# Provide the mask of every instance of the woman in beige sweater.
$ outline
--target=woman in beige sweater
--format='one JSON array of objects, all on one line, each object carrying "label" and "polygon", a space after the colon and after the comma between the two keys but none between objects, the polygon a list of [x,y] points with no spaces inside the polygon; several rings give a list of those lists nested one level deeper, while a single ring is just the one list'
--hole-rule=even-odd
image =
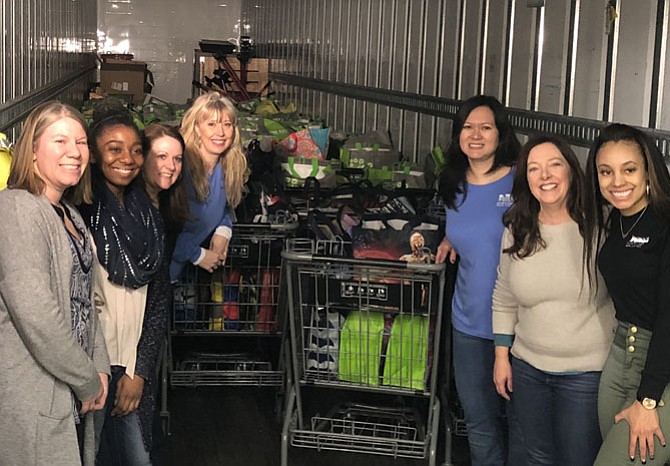
[{"label": "woman in beige sweater", "polygon": [[591,466],[601,443],[597,413],[597,397],[600,375],[613,335],[614,318],[613,307],[603,284],[591,287],[601,278],[591,276],[583,265],[584,177],[576,156],[566,141],[551,137],[543,137],[529,141],[521,152],[512,192],[515,203],[504,216],[505,230],[498,276],[493,297],[493,327],[496,349],[494,378],[498,394],[508,399],[512,390],[526,444],[528,465]]}]

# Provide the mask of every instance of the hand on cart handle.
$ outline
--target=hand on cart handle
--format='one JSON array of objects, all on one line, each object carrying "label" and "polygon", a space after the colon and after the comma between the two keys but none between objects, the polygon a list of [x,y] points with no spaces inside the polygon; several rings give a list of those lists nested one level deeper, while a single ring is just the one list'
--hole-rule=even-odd
[{"label": "hand on cart handle", "polygon": [[220,266],[224,264],[227,257],[227,252],[230,240],[231,239],[221,235],[214,234],[210,242],[210,250],[215,253],[219,255],[221,262]]},{"label": "hand on cart handle", "polygon": [[443,263],[448,258],[451,264],[455,263],[457,256],[457,252],[453,246],[448,240],[446,236],[442,241],[438,247],[436,256],[435,261],[438,264]]},{"label": "hand on cart handle", "polygon": [[205,249],[205,255],[203,259],[198,263],[198,266],[211,273],[219,268],[225,264],[226,257],[219,254],[209,249]]}]

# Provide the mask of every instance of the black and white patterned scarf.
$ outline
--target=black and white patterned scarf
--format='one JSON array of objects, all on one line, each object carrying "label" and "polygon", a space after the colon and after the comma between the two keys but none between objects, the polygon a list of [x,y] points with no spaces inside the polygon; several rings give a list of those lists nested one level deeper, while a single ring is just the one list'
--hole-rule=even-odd
[{"label": "black and white patterned scarf", "polygon": [[91,232],[96,245],[98,260],[107,272],[109,281],[115,284],[133,289],[137,289],[149,283],[153,278],[163,259],[164,253],[164,227],[158,210],[153,207],[148,196],[140,185],[134,182],[124,190],[124,205],[121,204],[108,187],[102,174],[97,167],[92,167],[93,201],[91,205],[84,204],[80,208],[85,221]]}]

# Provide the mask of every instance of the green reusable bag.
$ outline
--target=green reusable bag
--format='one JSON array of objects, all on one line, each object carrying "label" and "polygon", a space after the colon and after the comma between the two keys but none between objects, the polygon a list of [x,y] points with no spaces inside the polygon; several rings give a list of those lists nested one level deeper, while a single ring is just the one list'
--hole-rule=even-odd
[{"label": "green reusable bag", "polygon": [[288,157],[285,162],[280,163],[285,187],[290,188],[296,188],[303,187],[307,178],[315,178],[319,183],[319,187],[334,187],[336,180],[335,171],[337,167],[336,161],[328,161],[315,158],[293,157]]},{"label": "green reusable bag", "polygon": [[292,130],[280,122],[270,118],[263,118],[261,122],[266,132],[274,139],[278,141],[286,138],[291,134]]},{"label": "green reusable bag", "polygon": [[384,318],[383,313],[359,311],[352,311],[346,319],[340,334],[339,375],[340,380],[374,386],[379,385],[379,369],[384,328]]},{"label": "green reusable bag", "polygon": [[412,165],[407,163],[402,163],[393,168],[393,183],[395,188],[422,189],[427,189],[425,172]]},{"label": "green reusable bag", "polygon": [[340,158],[344,166],[348,168],[369,169],[381,169],[386,168],[390,170],[400,161],[400,155],[396,150],[381,147],[377,144],[370,146],[364,146],[360,143],[356,143],[354,147],[343,147],[340,152]]},{"label": "green reusable bag", "polygon": [[414,316],[406,314],[396,316],[392,329],[387,349],[383,373],[383,384],[387,385],[420,390],[425,390],[425,385],[428,357],[429,331],[429,318],[425,316]]}]

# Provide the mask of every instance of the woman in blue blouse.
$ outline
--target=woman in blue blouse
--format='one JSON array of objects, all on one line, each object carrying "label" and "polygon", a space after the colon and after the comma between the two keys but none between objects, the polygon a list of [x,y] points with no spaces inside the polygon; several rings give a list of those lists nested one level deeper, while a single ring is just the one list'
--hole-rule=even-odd
[{"label": "woman in blue blouse", "polygon": [[186,145],[186,165],[185,178],[189,201],[190,217],[177,239],[170,266],[170,275],[173,282],[178,279],[185,264],[189,262],[211,273],[225,263],[229,241],[232,236],[231,209],[240,203],[245,182],[248,177],[247,161],[242,146],[235,107],[228,99],[215,92],[210,92],[197,98],[191,108],[185,114],[180,129]]},{"label": "woman in blue blouse", "polygon": [[[501,103],[493,97],[480,95],[466,99],[454,118],[451,144],[446,154],[447,162],[440,179],[440,192],[447,207],[446,236],[438,249],[437,262],[448,260],[453,263],[460,257],[452,305],[453,347],[453,365],[457,391],[465,413],[472,464],[479,466],[519,466],[524,463],[506,448],[507,428],[504,416],[504,405],[498,395],[493,381],[494,349],[492,326],[492,294],[495,283],[503,230],[502,215],[510,205],[513,175],[512,169],[521,148]],[[510,429],[510,443],[514,452],[523,451],[514,429]]]}]

